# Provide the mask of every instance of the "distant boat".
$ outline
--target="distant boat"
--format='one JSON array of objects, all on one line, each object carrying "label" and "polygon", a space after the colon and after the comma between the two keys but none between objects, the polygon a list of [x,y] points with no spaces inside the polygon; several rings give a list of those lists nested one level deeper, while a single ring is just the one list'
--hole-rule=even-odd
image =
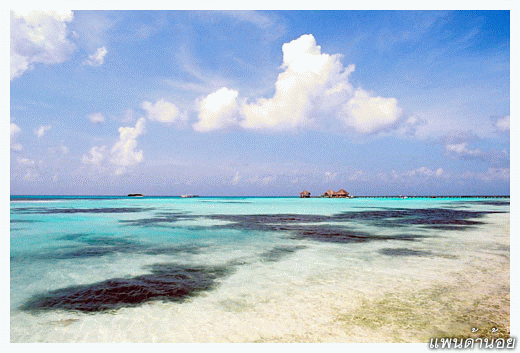
[{"label": "distant boat", "polygon": [[143,197],[143,194],[137,193],[131,193],[126,196],[130,197]]},{"label": "distant boat", "polygon": [[188,198],[199,197],[199,195],[188,194],[184,194],[180,196],[183,198]]}]

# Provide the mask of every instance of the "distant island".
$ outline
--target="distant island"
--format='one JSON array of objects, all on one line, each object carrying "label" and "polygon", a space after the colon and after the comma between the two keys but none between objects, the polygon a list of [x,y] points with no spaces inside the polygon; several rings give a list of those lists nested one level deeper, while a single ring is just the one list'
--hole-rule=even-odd
[{"label": "distant island", "polygon": [[130,197],[143,197],[143,194],[137,193],[131,193],[126,196]]}]

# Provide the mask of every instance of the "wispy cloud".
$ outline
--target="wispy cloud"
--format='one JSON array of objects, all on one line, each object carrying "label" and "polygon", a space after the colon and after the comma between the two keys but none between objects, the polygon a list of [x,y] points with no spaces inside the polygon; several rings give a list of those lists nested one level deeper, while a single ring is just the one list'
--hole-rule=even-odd
[{"label": "wispy cloud", "polygon": [[405,12],[400,12],[401,18],[401,24],[402,28],[396,29],[391,22],[383,21],[380,25],[381,27],[378,31],[376,37],[376,48],[381,52],[391,51],[396,46],[419,42],[423,37],[427,35],[429,31],[441,22],[444,22],[449,15],[449,12],[439,11],[407,11]]},{"label": "wispy cloud", "polygon": [[87,117],[92,123],[97,124],[103,123],[105,121],[105,117],[104,116],[101,112],[96,112],[98,113],[93,113],[88,115]]},{"label": "wispy cloud", "polygon": [[143,161],[143,150],[136,150],[137,144],[137,138],[145,132],[145,118],[140,118],[134,127],[119,127],[120,138],[112,148],[111,151],[111,162],[116,166],[115,175],[120,175],[125,173],[128,169],[130,167]]},{"label": "wispy cloud", "polygon": [[493,127],[499,132],[509,132],[510,128],[510,115],[504,115],[506,116],[497,117],[493,117],[491,118],[493,122]]},{"label": "wispy cloud", "polygon": [[285,25],[280,17],[272,13],[267,13],[259,11],[243,11],[238,10],[234,11],[215,11],[214,15],[224,16],[237,21],[247,23],[255,26],[262,32],[264,41],[273,41],[285,35],[286,31]]},{"label": "wispy cloud", "polygon": [[473,159],[477,159],[494,163],[498,163],[509,158],[507,151],[499,151],[491,149],[489,150],[483,150],[477,147],[471,147],[471,146],[482,139],[470,131],[452,131],[439,140],[444,146],[445,155],[453,159],[464,159],[468,160]]},{"label": "wispy cloud", "polygon": [[88,59],[84,61],[84,65],[95,66],[101,66],[104,62],[104,58],[108,51],[105,47],[101,47],[96,50],[96,52],[88,56]]},{"label": "wispy cloud", "polygon": [[409,170],[400,171],[392,170],[388,172],[381,172],[377,174],[377,178],[383,181],[403,182],[404,181],[414,179],[423,179],[440,178],[444,178],[448,177],[444,169],[440,167],[433,169],[423,166],[417,168]]},{"label": "wispy cloud", "polygon": [[92,147],[89,151],[88,154],[84,154],[82,157],[82,163],[87,164],[95,165],[96,166],[100,166],[101,162],[105,159],[105,157],[104,153],[106,149],[106,146],[102,145],[104,146],[96,146]]},{"label": "wispy cloud", "polygon": [[47,131],[48,131],[51,129],[51,125],[47,125],[43,126],[44,125],[40,126],[36,129],[34,131],[35,135],[39,138],[43,137]]},{"label": "wispy cloud", "polygon": [[14,123],[10,123],[10,150],[13,151],[21,151],[23,148],[21,144],[17,143],[16,142],[17,135],[21,132],[21,129]]},{"label": "wispy cloud", "polygon": [[192,54],[187,41],[185,43],[180,46],[175,55],[176,61],[180,67],[188,76],[184,79],[165,79],[164,81],[171,86],[179,89],[201,93],[210,93],[219,89],[220,88],[230,85],[230,81],[201,68],[197,63],[196,59]]}]

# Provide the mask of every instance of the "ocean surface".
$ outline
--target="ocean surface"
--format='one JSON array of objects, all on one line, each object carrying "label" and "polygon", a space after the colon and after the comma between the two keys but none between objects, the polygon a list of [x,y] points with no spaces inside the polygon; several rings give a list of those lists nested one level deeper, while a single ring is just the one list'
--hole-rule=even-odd
[{"label": "ocean surface", "polygon": [[371,198],[331,199],[208,197],[187,198],[169,197],[10,197],[10,342],[387,342],[428,342],[431,337],[467,337],[481,335],[509,336],[510,260],[509,198]]}]

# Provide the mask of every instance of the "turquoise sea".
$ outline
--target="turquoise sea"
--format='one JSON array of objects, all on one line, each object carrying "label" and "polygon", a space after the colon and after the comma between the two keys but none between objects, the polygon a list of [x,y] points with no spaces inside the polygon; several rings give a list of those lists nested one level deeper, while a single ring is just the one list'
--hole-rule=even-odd
[{"label": "turquoise sea", "polygon": [[211,197],[182,198],[176,197],[91,197],[10,196],[10,342],[422,342],[427,343],[430,337],[470,336],[473,330],[507,336],[509,328],[509,261],[510,255],[509,198],[364,198],[342,199],[315,198]]}]

